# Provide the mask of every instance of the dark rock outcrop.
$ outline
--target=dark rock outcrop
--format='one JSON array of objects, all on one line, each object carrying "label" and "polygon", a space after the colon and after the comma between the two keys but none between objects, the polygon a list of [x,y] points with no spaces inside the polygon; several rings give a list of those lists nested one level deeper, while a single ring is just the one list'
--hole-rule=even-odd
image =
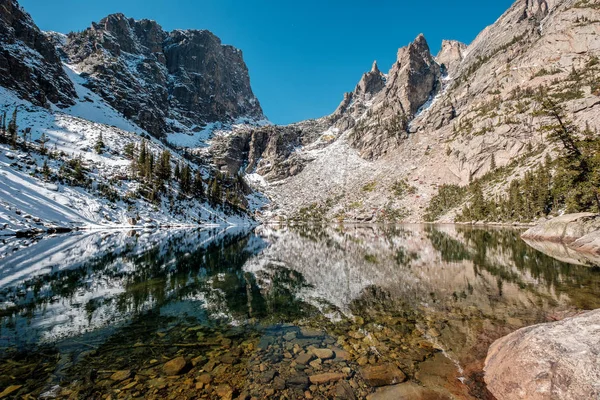
[{"label": "dark rock outcrop", "polygon": [[82,33],[70,33],[63,50],[88,79],[87,85],[123,114],[157,137],[169,132],[192,130],[209,122],[230,122],[243,117],[254,119],[264,118],[261,108],[251,89],[249,75],[240,50],[221,43],[220,39],[207,30],[180,30],[165,32],[155,21],[130,19],[121,14],[113,14],[96,23]]},{"label": "dark rock outcrop", "polygon": [[0,0],[0,85],[13,90],[22,98],[40,106],[48,107],[50,102],[60,107],[73,106],[76,95],[73,85],[63,70],[62,64],[54,46],[35,24],[29,15],[19,5],[16,0]]}]

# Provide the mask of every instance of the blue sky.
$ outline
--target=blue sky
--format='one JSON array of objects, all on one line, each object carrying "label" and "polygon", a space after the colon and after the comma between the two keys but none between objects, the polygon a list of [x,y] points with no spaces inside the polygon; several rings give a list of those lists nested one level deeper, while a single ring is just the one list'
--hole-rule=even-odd
[{"label": "blue sky", "polygon": [[323,116],[335,110],[345,92],[353,90],[362,73],[369,70],[373,60],[377,60],[382,71],[387,72],[395,60],[397,49],[409,43],[420,33],[424,33],[435,55],[439,49],[442,39],[457,39],[469,44],[483,28],[492,23],[512,4],[514,0],[432,0],[426,1],[360,0],[169,0],[106,0],[92,1],[70,0],[20,0],[21,5],[30,13],[41,29],[65,32],[82,30],[110,13],[121,12],[136,19],[148,18],[156,20],[167,30],[179,28],[209,29],[227,43],[240,48],[248,65],[254,91],[271,121],[282,124]]}]

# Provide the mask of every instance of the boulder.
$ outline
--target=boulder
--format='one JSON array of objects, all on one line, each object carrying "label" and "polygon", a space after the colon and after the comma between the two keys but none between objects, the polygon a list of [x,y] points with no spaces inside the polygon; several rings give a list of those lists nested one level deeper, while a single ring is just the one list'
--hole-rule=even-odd
[{"label": "boulder", "polygon": [[311,383],[316,385],[321,384],[325,384],[339,381],[345,378],[345,375],[342,373],[322,373],[324,374],[319,374],[310,376],[309,378]]},{"label": "boulder", "polygon": [[367,396],[367,400],[451,400],[451,398],[447,395],[421,386],[412,382],[408,382],[378,389],[374,394]]},{"label": "boulder", "polygon": [[575,214],[568,214],[557,217],[529,229],[521,236],[525,239],[532,240],[540,240],[557,242],[569,244],[592,232],[600,230],[600,216],[592,213],[579,213]]},{"label": "boulder", "polygon": [[532,326],[521,329],[496,341],[489,349],[485,365],[485,381],[490,392],[499,400],[516,400],[523,399],[534,400],[559,399],[564,400],[595,399],[600,398],[600,310],[597,310],[557,322]]},{"label": "boulder", "polygon": [[174,376],[183,373],[186,368],[188,364],[184,357],[181,356],[171,360],[164,364],[163,369],[166,375],[170,376]]},{"label": "boulder", "polygon": [[116,372],[111,375],[110,379],[117,382],[120,382],[130,378],[132,376],[132,372],[129,370],[122,370]]},{"label": "boulder", "polygon": [[315,356],[322,360],[325,360],[329,359],[334,358],[334,353],[332,350],[328,349],[313,349],[312,352]]},{"label": "boulder", "polygon": [[381,364],[383,365],[368,366],[361,369],[361,374],[367,384],[373,387],[377,387],[391,385],[403,382],[406,380],[406,376],[399,368],[392,364]]}]

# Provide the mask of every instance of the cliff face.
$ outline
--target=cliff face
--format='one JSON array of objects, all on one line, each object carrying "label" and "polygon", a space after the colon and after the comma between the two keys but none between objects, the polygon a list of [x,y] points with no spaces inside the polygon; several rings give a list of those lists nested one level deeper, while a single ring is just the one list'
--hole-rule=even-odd
[{"label": "cliff face", "polygon": [[39,29],[28,14],[21,8],[15,0],[0,0],[0,85],[13,90],[21,97],[28,100],[37,105],[49,107],[51,103],[60,107],[64,107],[74,104],[73,99],[76,95],[73,86],[63,70],[61,62],[54,46]]},{"label": "cliff face", "polygon": [[[580,128],[600,129],[600,95],[598,58],[600,54],[600,10],[596,1],[556,0],[517,0],[495,23],[487,28],[468,46],[454,41],[444,41],[436,58],[431,55],[425,38],[420,36],[412,43],[398,51],[398,58],[387,74],[381,73],[376,65],[364,75],[353,92],[345,94],[342,103],[334,113],[315,122],[305,121],[312,128],[299,132],[302,142],[289,157],[264,153],[254,156],[276,169],[285,165],[290,171],[294,160],[303,160],[301,172],[289,173],[289,177],[266,189],[276,201],[274,213],[286,218],[307,207],[326,208],[325,216],[356,220],[386,219],[390,215],[401,216],[410,221],[420,221],[427,205],[443,183],[467,184],[473,179],[482,177],[494,167],[511,166],[508,174],[485,188],[487,197],[502,193],[511,181],[542,161],[547,154],[554,156],[555,148],[541,127],[546,121],[536,111],[540,107],[535,97],[541,88],[567,110],[568,116]],[[318,124],[327,125],[319,132],[314,132]],[[441,220],[453,219],[451,212]]]},{"label": "cliff face", "polygon": [[188,30],[165,31],[156,22],[148,20],[135,21],[120,14],[112,14],[82,32],[69,34],[62,49],[76,69],[85,74],[88,81],[87,85],[123,114],[157,137],[170,132],[190,132],[210,122],[231,122],[239,118],[264,119],[261,107],[251,89],[248,71],[240,51],[232,46],[222,45],[221,40],[208,31]]}]

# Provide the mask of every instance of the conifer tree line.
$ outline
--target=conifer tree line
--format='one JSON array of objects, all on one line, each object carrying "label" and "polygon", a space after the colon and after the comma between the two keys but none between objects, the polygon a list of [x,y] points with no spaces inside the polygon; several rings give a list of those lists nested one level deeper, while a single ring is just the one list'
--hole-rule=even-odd
[{"label": "conifer tree line", "polygon": [[189,163],[182,159],[173,164],[171,151],[165,149],[159,154],[155,154],[148,145],[144,138],[138,148],[132,144],[126,146],[125,153],[131,160],[131,169],[134,178],[144,183],[145,187],[145,193],[151,201],[159,201],[161,194],[165,193],[168,186],[172,187],[175,182],[179,185],[180,197],[188,197],[207,200],[214,206],[227,205],[239,208],[243,203],[242,194],[245,188],[245,184],[241,175],[230,177],[220,172],[216,172],[206,183],[199,168],[192,168]]},{"label": "conifer tree line", "polygon": [[[544,118],[547,122],[541,125],[540,130],[546,133],[549,140],[558,145],[558,155],[554,161],[547,155],[544,161],[536,168],[525,173],[523,177],[512,181],[505,195],[485,198],[481,184],[476,182],[469,186],[470,202],[456,218],[460,221],[530,221],[563,211],[567,213],[586,212],[600,212],[600,138],[597,132],[592,130],[587,122],[583,130],[569,119],[564,107],[541,91],[538,98],[539,108],[535,114]],[[495,169],[495,157],[492,162]]]},{"label": "conifer tree line", "polygon": [[[18,139],[18,127],[17,122],[18,110],[19,109],[15,108],[9,120],[7,112],[5,109],[0,116],[0,142],[10,144],[13,149],[17,149]],[[28,134],[28,131],[24,131],[24,135]],[[26,135],[23,140],[26,142]]]}]

